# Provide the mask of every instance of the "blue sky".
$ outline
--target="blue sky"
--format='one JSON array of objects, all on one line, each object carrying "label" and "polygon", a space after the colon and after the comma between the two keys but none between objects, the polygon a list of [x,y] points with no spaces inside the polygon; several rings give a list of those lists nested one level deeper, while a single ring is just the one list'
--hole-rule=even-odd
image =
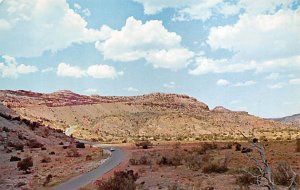
[{"label": "blue sky", "polygon": [[298,0],[250,0],[213,0],[209,1],[195,0],[106,0],[31,0],[14,0],[6,1],[0,0],[0,89],[23,89],[41,92],[50,92],[66,89],[83,94],[118,95],[135,95],[156,92],[177,93],[190,95],[208,104],[210,108],[221,105],[230,109],[247,111],[251,114],[263,117],[279,117],[300,112],[300,9]]}]

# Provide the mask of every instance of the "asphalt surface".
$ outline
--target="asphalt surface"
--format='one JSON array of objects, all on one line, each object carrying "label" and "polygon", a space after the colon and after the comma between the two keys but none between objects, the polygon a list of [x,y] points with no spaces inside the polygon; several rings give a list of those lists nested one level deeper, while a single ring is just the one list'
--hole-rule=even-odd
[{"label": "asphalt surface", "polygon": [[[75,190],[88,184],[93,181],[94,181],[117,166],[121,163],[125,156],[125,152],[118,148],[114,148],[115,150],[111,152],[111,157],[110,157],[103,163],[97,168],[91,171],[72,178],[69,180],[54,187],[53,190]],[[94,145],[94,146],[101,147],[109,151],[111,147],[98,145]]]}]

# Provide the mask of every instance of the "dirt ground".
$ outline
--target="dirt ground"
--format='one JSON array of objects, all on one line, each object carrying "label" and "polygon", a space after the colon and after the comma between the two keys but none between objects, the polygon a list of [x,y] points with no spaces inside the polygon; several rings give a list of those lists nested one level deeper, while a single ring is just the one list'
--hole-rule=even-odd
[{"label": "dirt ground", "polygon": [[[252,162],[247,158],[245,154],[235,150],[235,144],[231,148],[227,146],[234,143],[222,142],[208,143],[211,144],[215,144],[217,147],[207,151],[201,157],[204,161],[200,163],[201,167],[191,167],[187,162],[183,161],[179,164],[164,165],[159,163],[163,157],[170,158],[189,158],[188,155],[194,155],[204,143],[195,143],[181,144],[177,143],[159,144],[155,145],[151,148],[147,149],[138,149],[133,146],[128,146],[124,148],[128,153],[128,157],[137,161],[142,160],[143,164],[133,164],[132,160],[128,159],[112,171],[107,174],[101,179],[104,180],[112,176],[113,172],[127,169],[136,171],[139,175],[139,179],[136,181],[137,189],[142,190],[159,190],[157,189],[174,190],[180,189],[187,190],[194,190],[211,189],[218,190],[259,189],[267,189],[265,188],[261,188],[255,185],[243,185],[237,182],[237,178],[243,173],[241,170],[254,166]],[[281,161],[287,161],[296,173],[300,174],[300,152],[296,152],[296,141],[271,141],[269,142],[263,142],[269,163],[273,168]],[[228,171],[221,173],[204,173],[203,169],[207,164],[209,162],[224,163],[225,157],[228,161]],[[96,185],[90,185],[81,189],[96,189]],[[242,147],[247,147],[250,143],[241,142]],[[287,189],[287,187],[279,186],[279,189]],[[207,156],[207,160],[202,158]],[[255,155],[254,151],[250,153]]]},{"label": "dirt ground", "polygon": [[[71,146],[65,149],[60,145],[56,146],[47,146],[45,151],[38,148],[25,148],[23,152],[19,151],[15,151],[8,153],[1,151],[0,170],[0,189],[47,189],[54,185],[67,180],[74,176],[84,173],[91,170],[95,168],[101,163],[98,161],[107,157],[100,148],[93,148],[86,144],[86,148],[76,148]],[[10,162],[9,160],[12,156],[16,156],[21,158],[25,158],[29,156],[33,158],[33,166],[30,174],[25,174],[24,172],[17,169],[17,162]],[[72,150],[80,154],[77,156],[71,156],[67,154]],[[48,175],[52,176],[48,183],[44,184]],[[56,154],[49,154],[53,152]]]}]

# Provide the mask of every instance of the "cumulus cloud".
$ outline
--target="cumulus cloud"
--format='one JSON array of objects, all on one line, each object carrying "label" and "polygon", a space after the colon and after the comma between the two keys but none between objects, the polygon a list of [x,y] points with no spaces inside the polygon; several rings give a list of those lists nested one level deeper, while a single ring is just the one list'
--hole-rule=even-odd
[{"label": "cumulus cloud", "polygon": [[95,78],[115,78],[124,74],[123,71],[117,72],[114,67],[107,65],[93,65],[89,66],[86,72],[87,75],[92,77]]},{"label": "cumulus cloud", "polygon": [[258,69],[257,65],[255,62],[241,63],[231,63],[230,60],[226,59],[212,59],[204,57],[198,57],[195,59],[195,63],[196,67],[193,69],[189,69],[189,74],[194,75],[201,75],[211,73],[236,73],[241,72]]},{"label": "cumulus cloud", "polygon": [[85,71],[80,68],[81,67],[76,66],[72,66],[69,64],[64,63],[60,63],[57,68],[57,74],[58,76],[71,77],[80,78],[84,76],[85,75]]},{"label": "cumulus cloud", "polygon": [[189,64],[190,59],[193,57],[194,53],[181,46],[181,37],[173,32],[169,32],[163,25],[161,21],[155,20],[150,20],[143,24],[142,22],[130,16],[126,21],[126,23],[120,31],[112,29],[105,25],[101,27],[101,33],[107,38],[104,40],[100,40],[96,42],[95,47],[103,54],[105,59],[110,59],[116,61],[120,61],[124,62],[133,61],[144,59],[156,68],[179,69],[184,67]]},{"label": "cumulus cloud", "polygon": [[16,78],[21,74],[26,74],[33,73],[38,71],[38,68],[35,66],[20,64],[20,65],[16,62],[15,58],[7,55],[3,55],[2,57],[4,61],[5,62],[0,62],[0,73],[2,78]]},{"label": "cumulus cloud", "polygon": [[231,83],[230,82],[224,79],[219,79],[216,83],[217,86],[227,86]]},{"label": "cumulus cloud", "polygon": [[300,54],[300,33],[297,31],[300,31],[300,9],[294,10],[281,10],[273,15],[258,15],[254,16],[246,14],[240,16],[239,20],[236,24],[216,27],[212,27],[210,30],[207,42],[212,49],[225,49],[235,53],[233,60],[250,60],[254,59],[258,61],[263,61],[296,56]]},{"label": "cumulus cloud", "polygon": [[60,63],[57,68],[57,72],[56,72],[58,76],[68,77],[72,77],[79,78],[87,76],[95,78],[112,78],[112,79],[117,77],[123,75],[123,71],[121,71],[117,72],[114,67],[107,65],[101,65],[103,64],[96,65],[92,65],[87,68],[88,69],[83,69],[77,66],[73,66],[69,64],[64,63]]},{"label": "cumulus cloud", "polygon": [[176,70],[179,69],[186,67],[190,62],[190,57],[191,59],[194,55],[194,53],[188,50],[183,48],[178,48],[180,49],[161,50],[156,52],[151,52],[146,56],[146,60],[147,62],[152,64],[154,68],[163,68]]},{"label": "cumulus cloud", "polygon": [[88,8],[82,9],[81,5],[80,5],[77,3],[75,3],[74,6],[74,8],[76,11],[77,12],[84,15],[88,17],[89,15],[90,17],[91,13],[89,9]]},{"label": "cumulus cloud", "polygon": [[93,88],[89,88],[83,91],[87,94],[97,94],[98,92],[98,90]]},{"label": "cumulus cloud", "polygon": [[46,51],[50,51],[54,52],[66,48],[75,43],[85,43],[94,42],[103,37],[99,30],[91,29],[87,27],[87,22],[77,13],[69,7],[68,3],[64,0],[34,0],[28,1],[24,0],[20,1],[16,0],[11,0],[7,1],[2,1],[0,8],[0,53],[7,54],[17,57],[33,57],[42,55]]},{"label": "cumulus cloud", "polygon": [[145,14],[155,14],[160,12],[164,9],[170,8],[175,9],[176,13],[172,19],[176,21],[199,20],[205,21],[213,16],[219,14],[227,16],[236,15],[241,12],[254,15],[257,14],[272,14],[278,11],[278,7],[284,9],[288,9],[295,1],[269,0],[268,1],[262,0],[255,0],[251,1],[245,0],[230,1],[222,0],[212,0],[208,1],[200,0],[166,0],[162,1],[156,0],[133,0],[136,2],[143,4]]},{"label": "cumulus cloud", "polygon": [[261,61],[259,60],[255,60],[255,58],[248,60],[226,59],[214,59],[203,57],[197,57],[195,60],[195,67],[189,70],[189,74],[194,75],[202,75],[210,73],[238,73],[247,71],[262,72],[280,72],[285,71],[300,70],[300,54],[295,56],[287,57],[283,58],[273,59]]},{"label": "cumulus cloud", "polygon": [[163,87],[171,89],[171,88],[175,88],[176,87],[176,83],[172,81],[172,82],[167,83],[163,84]]},{"label": "cumulus cloud", "polygon": [[289,84],[298,85],[300,85],[300,78],[297,78],[289,80]]}]

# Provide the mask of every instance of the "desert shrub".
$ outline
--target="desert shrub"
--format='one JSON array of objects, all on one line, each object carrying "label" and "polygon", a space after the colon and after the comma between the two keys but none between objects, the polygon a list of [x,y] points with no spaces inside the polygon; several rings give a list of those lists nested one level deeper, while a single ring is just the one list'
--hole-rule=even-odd
[{"label": "desert shrub", "polygon": [[3,127],[2,130],[2,131],[6,132],[10,132],[10,131],[7,127]]},{"label": "desert shrub", "polygon": [[86,155],[86,159],[84,160],[88,161],[92,160],[92,156],[90,155]]},{"label": "desert shrub", "polygon": [[56,129],[54,130],[58,133],[63,133],[63,130],[61,129]]},{"label": "desert shrub", "polygon": [[31,157],[28,157],[22,160],[17,163],[17,166],[19,170],[23,170],[26,174],[29,174],[30,173],[30,169],[33,165],[33,161]]},{"label": "desert shrub", "polygon": [[43,144],[42,144],[35,139],[32,139],[27,142],[27,146],[31,148],[39,148],[43,147]]},{"label": "desert shrub", "polygon": [[297,139],[296,140],[296,152],[300,152],[300,138],[299,138]]},{"label": "desert shrub", "polygon": [[63,145],[65,143],[61,142],[60,141],[59,145]]},{"label": "desert shrub", "polygon": [[182,164],[182,160],[181,157],[180,157],[176,155],[168,157],[162,156],[157,162],[157,164],[161,165],[174,166],[178,166]]},{"label": "desert shrub", "polygon": [[186,155],[185,159],[183,160],[185,160],[185,164],[186,164],[188,168],[194,171],[196,171],[200,170],[203,165],[204,161],[203,160],[203,156],[195,153],[190,154]]},{"label": "desert shrub", "polygon": [[43,186],[47,186],[50,182],[53,176],[50,174],[48,174],[46,178],[44,184],[43,182]]},{"label": "desert shrub", "polygon": [[16,156],[11,156],[10,161],[10,162],[19,161],[22,159]]},{"label": "desert shrub", "polygon": [[19,182],[14,186],[19,188],[25,185],[27,184],[24,182]]},{"label": "desert shrub", "polygon": [[22,140],[26,139],[22,134],[18,134],[18,139]]},{"label": "desert shrub", "polygon": [[173,184],[168,186],[168,190],[180,190],[183,188],[179,188],[181,187],[176,183]]},{"label": "desert shrub", "polygon": [[292,181],[291,181],[294,176],[294,174],[289,163],[285,161],[281,161],[276,164],[274,168],[273,173],[274,180],[277,185],[289,186],[290,185]]},{"label": "desert shrub", "polygon": [[217,144],[213,143],[204,143],[202,146],[203,151],[206,152],[208,150],[213,150],[218,148]]},{"label": "desert shrub", "polygon": [[203,169],[203,173],[223,173],[227,171],[228,171],[227,165],[226,167],[225,165],[218,163],[220,162],[210,162],[204,166]]},{"label": "desert shrub", "polygon": [[211,161],[207,162],[207,163],[203,168],[203,173],[223,173],[227,171],[228,171],[228,164],[230,161],[231,160],[228,155],[225,155],[225,158],[223,162],[221,163],[220,161],[216,162],[217,161]]},{"label": "desert shrub", "polygon": [[138,148],[141,147],[144,149],[148,149],[151,145],[152,147],[152,143],[150,141],[146,140],[144,141],[138,142],[135,144]]},{"label": "desert shrub", "polygon": [[240,145],[242,144],[236,143],[235,147],[235,151],[241,151],[242,146]]},{"label": "desert shrub", "polygon": [[56,152],[52,151],[48,154],[51,155],[55,155],[55,153]]},{"label": "desert shrub", "polygon": [[220,148],[223,149],[232,149],[232,145],[233,147],[232,143],[228,143],[224,146]]},{"label": "desert shrub", "polygon": [[252,152],[252,149],[251,148],[243,147],[241,151],[241,153],[248,153]]},{"label": "desert shrub", "polygon": [[12,147],[16,149],[17,150],[23,150],[24,149],[24,145],[22,143],[18,142],[13,142],[9,141],[7,144],[8,147]]},{"label": "desert shrub", "polygon": [[42,148],[41,146],[41,150],[47,150],[47,148],[43,146]]},{"label": "desert shrub", "polygon": [[129,161],[130,164],[133,165],[151,165],[151,160],[149,159],[145,156],[142,156],[138,159],[131,158]]},{"label": "desert shrub", "polygon": [[41,159],[41,163],[50,163],[51,162],[51,158],[46,156],[45,156]]},{"label": "desert shrub", "polygon": [[67,151],[67,157],[80,157],[80,155],[77,149],[73,148],[71,148],[71,149]]},{"label": "desert shrub", "polygon": [[252,184],[257,184],[258,180],[258,178],[252,176],[255,176],[253,175],[258,176],[259,174],[259,172],[257,168],[255,167],[251,167],[253,168],[249,168],[245,171],[240,171],[243,173],[236,178],[236,183],[242,186],[246,186],[247,187]]},{"label": "desert shrub", "polygon": [[85,144],[81,142],[79,142],[76,144],[76,148],[85,148]]},{"label": "desert shrub", "polygon": [[136,187],[135,182],[138,178],[138,174],[133,172],[133,170],[128,170],[130,171],[123,171],[115,172],[113,177],[110,178],[106,181],[100,180],[102,181],[97,181],[96,184],[98,188],[96,189],[101,190],[136,190]]}]

